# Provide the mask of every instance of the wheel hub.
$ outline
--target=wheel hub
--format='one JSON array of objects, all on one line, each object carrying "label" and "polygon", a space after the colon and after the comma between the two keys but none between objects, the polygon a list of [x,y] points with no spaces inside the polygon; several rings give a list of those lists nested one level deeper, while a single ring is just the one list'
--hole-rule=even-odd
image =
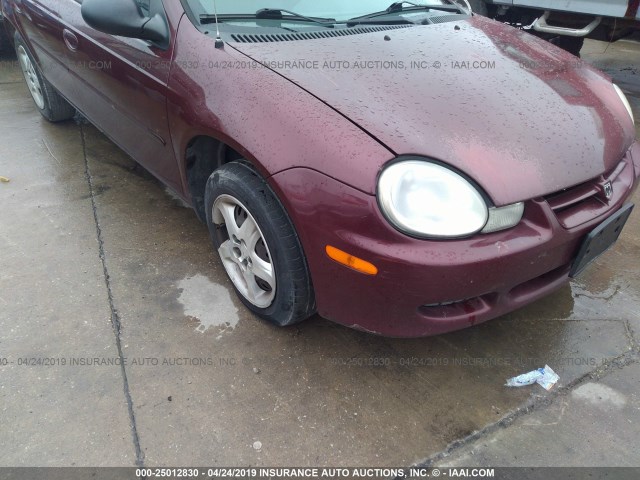
[{"label": "wheel hub", "polygon": [[253,264],[251,257],[250,252],[245,241],[244,240],[240,240],[234,235],[231,240],[233,244],[232,251],[238,265],[243,271],[252,270]]}]

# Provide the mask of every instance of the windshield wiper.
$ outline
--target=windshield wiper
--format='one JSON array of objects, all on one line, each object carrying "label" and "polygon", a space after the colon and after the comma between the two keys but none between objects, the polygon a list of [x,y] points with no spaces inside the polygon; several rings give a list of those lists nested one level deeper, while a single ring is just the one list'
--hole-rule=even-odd
[{"label": "windshield wiper", "polygon": [[[221,14],[217,15],[218,21],[237,19],[258,19],[279,20],[308,22],[321,25],[328,28],[334,28],[336,20],[332,18],[328,18],[308,17],[289,10],[269,8],[259,9],[255,14]],[[216,14],[204,14],[199,16],[201,24],[216,23]],[[288,15],[283,15],[284,12]]]},{"label": "windshield wiper", "polygon": [[[256,11],[256,18],[267,19],[289,19],[293,18],[319,24],[333,28],[336,20],[332,18],[328,18],[308,17],[292,11],[283,9],[264,8]],[[284,17],[283,13],[289,14]]]},{"label": "windshield wiper", "polygon": [[[386,19],[382,18],[378,19],[377,17],[381,17],[388,16],[404,12],[420,10],[442,10],[456,12],[460,12],[462,8],[453,3],[451,5],[425,4],[420,4],[409,1],[393,2],[386,10],[352,18],[345,23],[349,26],[365,23],[414,23],[404,19]],[[413,7],[406,8],[402,5],[409,4]]]},{"label": "windshield wiper", "polygon": [[[395,13],[405,11],[404,4],[409,4],[415,7],[428,10],[435,9],[450,11],[463,11],[463,7],[456,2],[456,0],[447,0],[451,5],[429,4],[421,4],[410,1],[401,1],[395,2],[388,7],[386,11],[388,13]],[[415,8],[405,9],[408,10],[415,10]]]}]

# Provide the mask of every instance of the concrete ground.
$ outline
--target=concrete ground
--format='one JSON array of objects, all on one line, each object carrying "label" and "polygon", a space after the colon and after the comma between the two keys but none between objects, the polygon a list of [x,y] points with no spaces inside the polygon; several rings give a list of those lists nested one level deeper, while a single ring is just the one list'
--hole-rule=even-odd
[{"label": "concrete ground", "polygon": [[[497,425],[490,425],[482,431],[429,459],[426,463],[449,467],[472,466],[615,466],[640,467],[640,452],[637,447],[640,430],[640,368],[638,362],[638,336],[640,332],[638,301],[640,297],[638,218],[637,213],[619,245],[599,262],[600,268],[621,268],[614,276],[616,281],[602,282],[601,272],[590,271],[579,288],[584,288],[590,305],[582,315],[591,316],[597,311],[612,320],[623,320],[627,322],[631,352],[567,386],[563,386],[553,395],[518,410]],[[640,118],[640,34],[630,39],[611,44],[593,41],[587,42],[582,52],[582,58],[609,74],[629,95],[636,118]],[[609,312],[608,301],[628,306],[627,312]],[[617,255],[627,256],[626,266],[614,266]],[[599,305],[591,303],[595,295],[604,303]]]},{"label": "concrete ground", "polygon": [[[413,340],[385,339],[353,331],[316,317],[288,330],[272,327],[251,316],[236,298],[210,245],[206,228],[184,206],[93,127],[81,121],[50,125],[37,114],[13,57],[5,54],[0,60],[0,175],[11,179],[0,187],[0,466],[170,466],[211,465],[295,466],[524,465],[639,465],[640,401],[638,396],[640,315],[640,212],[633,215],[617,246],[577,279],[553,295],[522,310],[471,329],[438,337]],[[595,41],[587,44],[585,59],[606,69],[628,91],[640,119],[640,44],[626,41],[608,47]],[[560,375],[560,383],[549,393],[536,385],[520,389],[504,388],[506,378],[548,364]],[[368,359],[381,359],[386,366],[371,366]]]}]

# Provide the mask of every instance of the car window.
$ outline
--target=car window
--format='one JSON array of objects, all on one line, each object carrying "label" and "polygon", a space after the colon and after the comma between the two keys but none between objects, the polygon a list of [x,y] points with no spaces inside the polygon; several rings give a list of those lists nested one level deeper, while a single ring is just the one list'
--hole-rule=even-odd
[{"label": "car window", "polygon": [[[254,14],[258,9],[268,8],[287,9],[310,17],[328,17],[343,20],[387,9],[393,1],[389,0],[263,0],[216,0],[215,5],[218,14]],[[197,0],[205,12],[214,13],[214,0]],[[448,0],[423,0],[414,2],[424,5],[451,5]]]}]

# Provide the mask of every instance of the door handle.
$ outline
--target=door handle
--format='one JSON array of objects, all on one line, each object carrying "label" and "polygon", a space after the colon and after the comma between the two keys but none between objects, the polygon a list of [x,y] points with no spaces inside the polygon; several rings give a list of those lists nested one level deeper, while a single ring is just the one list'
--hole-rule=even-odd
[{"label": "door handle", "polygon": [[65,44],[69,50],[74,51],[74,52],[78,50],[79,44],[77,36],[67,29],[63,29],[63,39]]}]

